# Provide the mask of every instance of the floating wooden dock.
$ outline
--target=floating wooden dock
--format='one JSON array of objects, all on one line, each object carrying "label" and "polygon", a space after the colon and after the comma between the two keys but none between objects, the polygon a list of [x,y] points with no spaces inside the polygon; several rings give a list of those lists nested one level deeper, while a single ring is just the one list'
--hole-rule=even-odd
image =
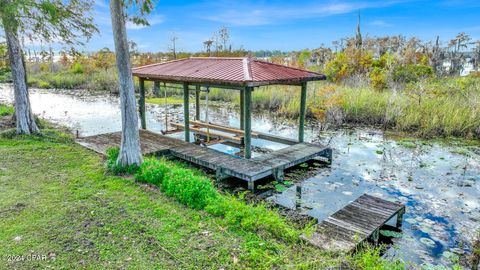
[{"label": "floating wooden dock", "polygon": [[316,225],[316,230],[311,236],[302,235],[302,238],[311,244],[320,248],[331,251],[350,252],[354,251],[361,243],[370,239],[376,244],[378,241],[380,228],[386,224],[391,219],[396,215],[396,227],[400,229],[402,222],[402,218],[405,211],[405,206],[401,204],[389,201],[369,195],[364,194],[355,200]]},{"label": "floating wooden dock", "polygon": [[[140,130],[140,134],[141,150],[144,155],[169,155],[192,163],[215,171],[218,179],[230,177],[238,178],[248,182],[248,188],[253,190],[255,181],[272,175],[279,180],[283,180],[283,170],[317,157],[325,157],[330,163],[332,158],[332,153],[331,149],[320,145],[308,143],[298,143],[274,152],[250,159],[246,159],[224,153],[210,148],[204,147],[149,131],[145,130]],[[77,142],[87,148],[101,154],[105,154],[107,149],[113,147],[118,147],[120,144],[121,136],[120,132],[109,133],[79,138]]]}]

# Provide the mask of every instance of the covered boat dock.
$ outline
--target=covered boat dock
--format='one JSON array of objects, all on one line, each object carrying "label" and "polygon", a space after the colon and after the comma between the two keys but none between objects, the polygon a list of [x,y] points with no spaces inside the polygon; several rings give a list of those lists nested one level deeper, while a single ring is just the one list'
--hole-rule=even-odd
[{"label": "covered boat dock", "polygon": [[[215,170],[218,178],[234,177],[247,181],[249,189],[254,189],[254,181],[272,175],[278,180],[283,180],[283,170],[317,157],[325,157],[330,163],[332,158],[331,149],[320,145],[304,142],[304,132],[307,97],[307,83],[310,81],[325,80],[325,75],[309,71],[266,62],[247,57],[238,58],[194,57],[133,68],[132,72],[139,80],[139,111],[141,122],[140,138],[144,154],[170,155],[210,169]],[[298,139],[284,138],[278,136],[252,131],[252,93],[256,88],[267,85],[294,85],[300,88],[300,103]],[[179,84],[183,90],[183,96],[184,116],[183,123],[171,123],[177,130],[185,132],[184,141],[160,134],[147,131],[145,108],[145,81],[152,81],[157,84],[162,83]],[[204,91],[208,92],[211,88],[217,88],[233,91],[240,95],[240,127],[231,127],[219,125],[208,121],[200,121],[200,93]],[[190,143],[192,133],[220,138],[224,141],[237,144],[243,147],[244,158],[231,155],[206,147]],[[108,146],[120,145],[119,132],[85,137],[78,140],[81,144],[102,154]],[[289,145],[280,150],[260,156],[252,158],[252,137],[256,137]],[[190,92],[195,92],[195,120],[190,121]]]}]

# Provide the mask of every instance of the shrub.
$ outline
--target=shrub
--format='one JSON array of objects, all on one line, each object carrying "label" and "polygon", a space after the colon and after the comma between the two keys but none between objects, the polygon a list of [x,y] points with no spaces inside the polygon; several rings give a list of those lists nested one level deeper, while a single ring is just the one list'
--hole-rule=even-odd
[{"label": "shrub", "polygon": [[416,82],[423,78],[429,77],[433,75],[433,69],[431,66],[420,64],[411,64],[409,65],[404,65],[398,66],[394,69],[393,74],[393,80],[397,82],[404,83]]},{"label": "shrub", "polygon": [[[161,191],[167,195],[175,198],[180,202],[194,209],[204,209],[212,215],[224,217],[224,220],[228,225],[250,231],[263,232],[288,241],[297,241],[300,232],[288,224],[277,212],[269,210],[263,205],[259,205],[255,206],[246,204],[241,200],[229,195],[220,194],[215,188],[210,180],[190,169],[185,168],[178,164],[164,159],[158,160],[154,158],[146,158],[144,162],[139,168],[135,175],[135,179],[140,182],[149,183],[159,186]],[[113,149],[109,151],[109,156],[113,157],[118,156],[118,150]]]},{"label": "shrub", "polygon": [[195,176],[190,169],[177,168],[170,171],[163,180],[163,184],[161,185],[161,189],[166,195],[174,197],[181,202],[194,209],[203,209],[208,203],[216,198],[218,194],[212,183],[209,179]]},{"label": "shrub", "polygon": [[113,148],[110,148],[106,150],[107,160],[106,167],[107,171],[115,175],[133,174],[138,170],[138,166],[136,165],[123,166],[118,164],[117,161],[120,151],[121,150],[117,147]]},{"label": "shrub", "polygon": [[39,81],[37,85],[37,87],[47,89],[52,88],[49,82],[43,81]]},{"label": "shrub", "polygon": [[300,232],[291,226],[276,212],[268,209],[262,204],[255,206],[246,204],[240,200],[232,196],[224,195],[211,202],[206,208],[206,211],[212,215],[224,217],[225,222],[231,226],[237,227],[249,231],[263,232],[288,241],[293,242],[298,241]]},{"label": "shrub", "polygon": [[72,64],[71,68],[71,72],[75,74],[82,74],[84,73],[82,65],[78,62],[76,62]]},{"label": "shrub", "polygon": [[386,72],[384,69],[377,67],[375,67],[370,73],[370,82],[373,88],[380,90],[384,89],[387,85],[386,86],[387,79]]},{"label": "shrub", "polygon": [[156,159],[150,158],[145,159],[135,175],[135,179],[140,182],[144,183],[148,183],[159,186],[162,184],[166,174],[170,170],[167,166]]}]

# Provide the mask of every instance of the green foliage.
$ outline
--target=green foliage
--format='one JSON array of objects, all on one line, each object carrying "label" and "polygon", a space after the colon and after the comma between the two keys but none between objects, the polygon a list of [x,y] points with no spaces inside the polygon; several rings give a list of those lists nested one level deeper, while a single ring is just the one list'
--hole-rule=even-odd
[{"label": "green foliage", "polygon": [[[222,195],[216,190],[211,181],[207,178],[175,163],[164,159],[158,160],[154,158],[145,158],[144,162],[139,168],[135,175],[135,179],[140,182],[149,183],[159,186],[162,191],[167,195],[175,198],[180,202],[194,209],[204,209],[211,214],[224,217],[224,221],[230,226],[243,229],[249,231],[257,231],[272,235],[276,237],[290,241],[297,241],[300,232],[296,230],[290,225],[274,211],[268,209],[263,205],[254,206],[245,204],[242,200],[228,195]],[[109,156],[119,155],[113,149]]]},{"label": "green foliage", "polygon": [[139,168],[140,167],[134,164],[125,166],[126,165],[121,165],[117,163],[118,155],[119,157],[120,149],[117,147],[113,148],[108,148],[106,152],[107,159],[106,164],[106,171],[114,175],[130,175],[135,174],[138,170]]},{"label": "green foliage", "polygon": [[375,67],[370,73],[370,80],[372,87],[378,90],[383,90],[387,85],[387,79],[386,72],[384,69],[377,67]]},{"label": "green foliage", "polygon": [[0,1],[0,16],[3,20],[3,26],[7,31],[18,32],[20,35],[30,39],[41,40],[46,42],[55,41],[59,41],[68,44],[82,44],[81,39],[89,39],[98,30],[93,23],[93,18],[92,14],[94,1],[90,0],[70,1],[54,1],[50,0],[46,1],[26,0],[20,1]]},{"label": "green foliage", "polygon": [[339,81],[345,78],[348,74],[348,61],[346,55],[342,52],[338,52],[332,60],[327,63],[324,72],[328,79],[334,82],[335,82]]},{"label": "green foliage", "polygon": [[82,65],[78,62],[74,62],[71,67],[71,72],[74,74],[83,74],[83,69]]},{"label": "green foliage", "polygon": [[188,169],[176,168],[168,173],[162,182],[161,189],[165,194],[177,198],[182,203],[190,207],[197,209],[203,209],[210,201],[215,200],[218,194],[211,181],[211,180],[194,175],[192,171]]},{"label": "green foliage", "polygon": [[393,80],[397,82],[405,83],[418,82],[420,79],[432,76],[433,74],[433,68],[430,66],[422,64],[411,64],[407,65],[401,65],[396,67],[393,72]]},{"label": "green foliage", "polygon": [[375,248],[368,245],[364,245],[361,252],[355,253],[352,257],[352,261],[351,266],[353,269],[378,270],[382,269],[399,270],[407,269],[406,268],[404,263],[397,259],[390,260],[386,260],[382,259],[381,254],[381,248]]},{"label": "green foliage", "polygon": [[52,87],[49,82],[43,81],[39,81],[38,83],[38,87],[41,88],[47,89],[52,88]]},{"label": "green foliage", "polygon": [[0,105],[0,116],[4,116],[13,115],[14,113],[14,107],[12,106],[1,104]]},{"label": "green foliage", "polygon": [[150,158],[146,158],[135,175],[135,179],[139,182],[145,183],[149,183],[157,186],[161,186],[166,174],[170,171],[169,167],[165,164],[156,159]]},{"label": "green foliage", "polygon": [[67,144],[74,142],[73,136],[57,130],[49,128],[45,128],[41,130],[41,133],[30,135],[21,134],[17,134],[16,129],[12,128],[0,132],[0,138],[8,139],[25,140],[44,142],[58,143]]},{"label": "green foliage", "polygon": [[206,208],[206,211],[216,216],[223,216],[226,223],[235,227],[250,231],[255,231],[258,233],[266,233],[290,242],[295,242],[299,240],[300,231],[295,229],[282,218],[275,211],[267,209],[265,205],[261,204],[255,206],[246,204],[242,201],[232,196],[227,195],[223,195],[210,203]]}]

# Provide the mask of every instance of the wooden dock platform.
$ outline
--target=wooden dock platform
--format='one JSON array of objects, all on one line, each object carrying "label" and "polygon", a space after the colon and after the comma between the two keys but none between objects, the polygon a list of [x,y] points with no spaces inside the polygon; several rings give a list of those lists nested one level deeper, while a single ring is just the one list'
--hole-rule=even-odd
[{"label": "wooden dock platform", "polygon": [[[330,163],[332,158],[331,149],[326,147],[309,143],[301,143],[295,144],[274,152],[250,159],[246,159],[227,154],[210,148],[204,147],[149,131],[145,130],[140,130],[140,134],[141,150],[144,155],[169,155],[215,171],[218,179],[230,177],[238,178],[248,182],[249,189],[253,189],[255,181],[272,175],[279,180],[283,180],[283,170],[317,157],[325,157]],[[87,148],[101,154],[105,154],[108,148],[119,146],[121,138],[121,132],[109,133],[79,138],[77,142]]]},{"label": "wooden dock platform", "polygon": [[405,210],[405,206],[399,203],[392,202],[366,194],[364,194],[355,200],[316,225],[316,230],[311,236],[302,235],[302,238],[311,244],[320,248],[331,251],[350,252],[354,251],[361,243],[370,239],[376,244],[378,241],[380,228],[386,224],[391,219],[396,215],[396,227],[400,228]]}]

